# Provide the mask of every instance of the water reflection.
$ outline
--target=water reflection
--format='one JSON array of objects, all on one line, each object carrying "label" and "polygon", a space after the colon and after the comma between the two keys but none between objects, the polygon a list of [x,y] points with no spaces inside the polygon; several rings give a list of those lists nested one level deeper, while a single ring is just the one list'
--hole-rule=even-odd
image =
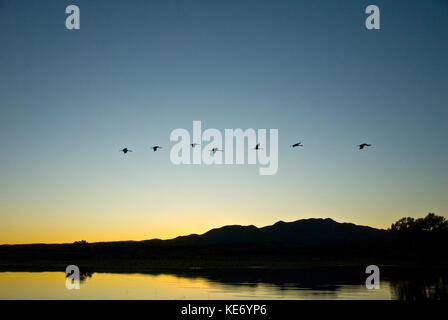
[{"label": "water reflection", "polygon": [[382,272],[380,290],[367,290],[364,284],[365,276],[363,268],[329,268],[294,270],[275,270],[256,268],[240,270],[218,270],[192,269],[180,271],[147,271],[139,273],[113,272],[113,273],[99,272],[81,269],[81,290],[66,290],[65,285],[65,272],[0,272],[0,299],[357,299],[399,299],[403,300],[448,299],[448,283],[446,274],[431,273],[429,277],[426,273]]},{"label": "water reflection", "polygon": [[446,278],[440,276],[435,279],[423,279],[405,280],[391,281],[391,287],[393,288],[395,296],[400,300],[448,300],[448,283]]}]

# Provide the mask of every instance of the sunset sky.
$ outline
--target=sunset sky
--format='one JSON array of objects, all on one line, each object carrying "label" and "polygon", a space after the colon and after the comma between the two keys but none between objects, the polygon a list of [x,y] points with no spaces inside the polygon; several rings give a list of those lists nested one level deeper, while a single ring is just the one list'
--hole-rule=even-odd
[{"label": "sunset sky", "polygon": [[[321,0],[269,1],[253,0],[61,1],[24,1],[0,0],[0,244],[11,243],[135,240],[175,237],[229,224],[265,226],[280,220],[287,221],[316,217],[384,228],[403,216],[421,217],[431,212],[447,217],[448,210],[448,2],[444,0],[345,1]],[[276,176],[259,176],[258,165],[173,165],[169,158],[171,130],[178,128],[192,130],[193,120],[201,120],[203,129],[250,128],[279,129],[279,167]],[[374,3],[381,9],[381,30],[366,30],[364,8]],[[65,29],[65,7],[71,4],[79,5],[81,13],[81,30]],[[363,142],[371,143],[372,147],[359,152],[355,146]],[[291,149],[290,144],[303,140],[303,149]],[[126,155],[119,152],[125,146],[135,151]],[[149,148],[159,144],[165,148],[155,153]]]}]

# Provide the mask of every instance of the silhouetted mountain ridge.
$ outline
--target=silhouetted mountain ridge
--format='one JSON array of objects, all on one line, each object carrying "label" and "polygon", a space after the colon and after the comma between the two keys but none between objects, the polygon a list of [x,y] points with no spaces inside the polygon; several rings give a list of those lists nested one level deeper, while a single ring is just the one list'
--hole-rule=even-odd
[{"label": "silhouetted mountain ridge", "polygon": [[163,243],[173,245],[206,245],[229,244],[263,243],[308,244],[319,244],[333,242],[366,241],[371,241],[384,239],[387,235],[387,231],[366,226],[362,226],[349,223],[339,223],[329,218],[321,219],[312,218],[310,219],[303,219],[292,222],[287,222],[279,221],[272,225],[259,228],[253,225],[246,226],[236,225],[230,225],[212,229],[202,235],[194,234],[186,236],[180,236],[173,239],[162,241]]}]

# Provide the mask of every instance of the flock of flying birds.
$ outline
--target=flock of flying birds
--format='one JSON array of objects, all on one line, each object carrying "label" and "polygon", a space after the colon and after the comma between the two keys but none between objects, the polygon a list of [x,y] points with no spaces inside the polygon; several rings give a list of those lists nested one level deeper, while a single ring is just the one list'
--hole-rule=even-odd
[{"label": "flock of flying birds", "polygon": [[[371,147],[371,144],[366,143],[362,143],[362,144],[356,146],[359,147],[359,150],[363,150],[366,147]],[[303,146],[302,142],[298,142],[291,145],[290,146],[291,148],[302,147],[304,147]],[[214,154],[219,151],[223,152],[225,150],[221,150],[215,147],[210,150],[209,151],[213,154]],[[125,154],[133,151],[128,148],[127,147],[120,150],[119,151],[124,153]],[[155,152],[159,150],[159,149],[163,149],[161,146],[157,145],[156,146],[152,146],[153,151]],[[260,143],[259,143],[252,149],[257,150],[261,150],[264,148],[260,148]],[[195,143],[193,143],[189,145],[193,148],[200,145],[201,144]]]}]

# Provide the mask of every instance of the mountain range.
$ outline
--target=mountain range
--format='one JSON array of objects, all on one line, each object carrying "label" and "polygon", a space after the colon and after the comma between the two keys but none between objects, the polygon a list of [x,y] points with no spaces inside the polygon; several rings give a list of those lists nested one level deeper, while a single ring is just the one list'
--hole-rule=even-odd
[{"label": "mountain range", "polygon": [[329,218],[321,219],[312,218],[310,219],[303,219],[292,222],[286,222],[280,221],[272,225],[259,228],[253,225],[248,226],[234,225],[225,226],[218,228],[212,229],[202,235],[194,234],[186,236],[180,236],[173,239],[165,240],[156,239],[144,241],[153,244],[182,245],[216,245],[235,244],[264,243],[307,244],[317,244],[341,242],[354,241],[372,241],[384,239],[387,235],[387,231],[366,226],[362,226],[349,223],[339,223]]}]

